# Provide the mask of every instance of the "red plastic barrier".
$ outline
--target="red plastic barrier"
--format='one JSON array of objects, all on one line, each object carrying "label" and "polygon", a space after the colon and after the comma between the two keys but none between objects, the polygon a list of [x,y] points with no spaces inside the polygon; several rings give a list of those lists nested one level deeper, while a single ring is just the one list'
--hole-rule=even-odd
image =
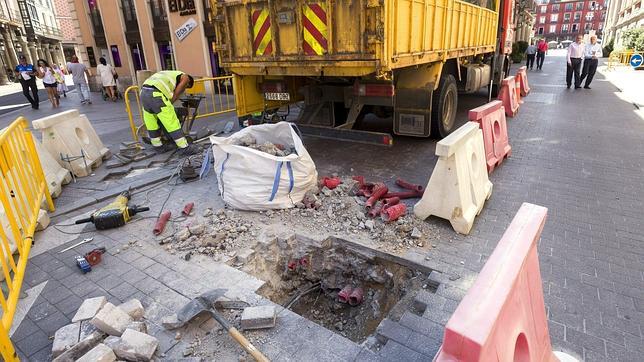
[{"label": "red plastic barrier", "polygon": [[499,92],[498,99],[502,101],[505,108],[505,112],[507,117],[513,117],[517,114],[519,107],[518,101],[515,88],[515,77],[511,76],[504,79],[502,82]]},{"label": "red plastic barrier", "polygon": [[469,120],[478,123],[480,128],[483,132],[484,146],[486,156],[487,168],[489,175],[493,171],[496,166],[500,165],[503,160],[511,155],[511,147],[509,143],[508,137],[506,120],[503,106],[501,101],[496,100],[489,103],[469,111]]},{"label": "red plastic barrier", "polygon": [[517,78],[520,85],[521,92],[520,92],[522,97],[524,97],[528,95],[530,91],[527,74],[527,66],[523,66],[518,69],[516,77]]},{"label": "red plastic barrier", "polygon": [[547,209],[540,206],[524,203],[521,207],[472,286],[447,323],[442,346],[434,361],[557,361],[550,343],[537,251],[537,243],[546,220]]}]

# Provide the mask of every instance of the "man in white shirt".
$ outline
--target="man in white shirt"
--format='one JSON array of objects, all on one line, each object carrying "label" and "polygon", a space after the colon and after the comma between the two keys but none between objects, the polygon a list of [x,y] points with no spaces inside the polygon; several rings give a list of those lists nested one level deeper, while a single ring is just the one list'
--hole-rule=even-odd
[{"label": "man in white shirt", "polygon": [[598,64],[598,58],[603,56],[602,52],[602,48],[600,44],[597,44],[597,37],[593,35],[590,38],[590,44],[586,44],[584,54],[584,59],[583,68],[580,80],[580,83],[586,79],[584,87],[586,89],[591,89],[589,86],[592,81],[596,71]]},{"label": "man in white shirt", "polygon": [[566,78],[567,88],[570,88],[572,80],[574,73],[574,81],[575,89],[581,88],[580,70],[585,47],[583,43],[583,35],[577,35],[576,42],[572,43],[568,46],[567,55],[567,71]]}]

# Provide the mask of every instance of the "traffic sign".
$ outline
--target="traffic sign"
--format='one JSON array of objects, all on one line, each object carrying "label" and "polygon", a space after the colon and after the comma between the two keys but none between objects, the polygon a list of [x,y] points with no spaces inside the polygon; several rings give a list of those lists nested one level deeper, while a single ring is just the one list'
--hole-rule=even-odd
[{"label": "traffic sign", "polygon": [[641,54],[633,54],[630,59],[630,65],[635,68],[636,68],[642,65],[644,61],[644,60]]}]

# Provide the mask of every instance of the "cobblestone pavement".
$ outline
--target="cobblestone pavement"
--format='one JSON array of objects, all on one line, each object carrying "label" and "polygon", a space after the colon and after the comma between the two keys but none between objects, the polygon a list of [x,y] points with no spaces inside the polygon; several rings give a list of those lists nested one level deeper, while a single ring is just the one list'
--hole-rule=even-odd
[{"label": "cobblestone pavement", "polygon": [[[427,222],[438,225],[439,241],[431,252],[413,249],[403,256],[457,279],[441,279],[437,291],[420,291],[414,298],[423,309],[381,322],[375,337],[384,346],[376,351],[357,345],[292,313],[282,313],[277,326],[261,349],[274,360],[429,360],[436,352],[441,342],[444,325],[480,270],[521,204],[525,201],[548,207],[549,215],[538,247],[552,346],[584,360],[639,361],[644,350],[644,227],[642,223],[644,173],[641,157],[644,153],[644,124],[631,104],[614,95],[615,87],[598,74],[590,90],[566,90],[564,57],[549,55],[542,71],[528,72],[532,90],[516,117],[507,121],[513,155],[490,175],[495,188],[468,237],[456,235],[447,222],[431,217]],[[35,361],[47,360],[51,349],[50,335],[69,320],[84,298],[103,294],[116,303],[135,296],[142,299],[152,331],[161,339],[161,351],[167,359],[181,358],[187,343],[158,327],[158,321],[193,296],[215,286],[224,286],[259,303],[269,303],[253,294],[262,282],[222,263],[195,261],[187,262],[163,252],[149,232],[152,221],[146,219],[116,230],[96,233],[94,242],[67,253],[56,252],[86,235],[68,236],[50,228],[36,237],[36,242],[53,246],[31,257],[24,288],[36,287],[48,281],[12,337],[22,356]],[[391,149],[335,141],[306,139],[306,144],[321,173],[358,174],[391,182],[398,177],[425,184],[436,161],[433,141],[399,138]],[[202,182],[176,187],[168,203],[175,211],[187,201],[201,200],[199,207],[222,207],[213,176]],[[108,255],[97,269],[84,276],[77,272],[72,257],[96,246],[108,246]],[[156,215],[170,188],[165,187],[155,191],[149,215]],[[463,121],[464,111],[485,102],[480,96],[463,97],[459,119]],[[237,360],[241,350],[232,343],[223,348],[219,360]],[[138,240],[142,246],[121,247],[130,240]],[[56,221],[65,224],[75,217]]]}]

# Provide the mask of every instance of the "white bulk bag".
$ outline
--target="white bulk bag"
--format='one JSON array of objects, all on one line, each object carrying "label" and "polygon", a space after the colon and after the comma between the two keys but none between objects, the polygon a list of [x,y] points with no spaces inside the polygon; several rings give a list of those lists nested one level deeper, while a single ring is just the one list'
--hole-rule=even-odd
[{"label": "white bulk bag", "polygon": [[[214,165],[218,180],[218,187],[223,200],[231,207],[243,210],[259,210],[293,208],[296,202],[301,202],[306,192],[316,187],[318,175],[315,164],[305,148],[300,138],[290,123],[280,122],[276,124],[267,124],[252,126],[246,128],[229,137],[209,137],[213,147]],[[234,144],[236,140],[247,135],[253,136],[259,144],[270,142],[274,144],[281,144],[288,148],[294,148],[296,152],[284,157],[275,156],[255,149]]]}]

